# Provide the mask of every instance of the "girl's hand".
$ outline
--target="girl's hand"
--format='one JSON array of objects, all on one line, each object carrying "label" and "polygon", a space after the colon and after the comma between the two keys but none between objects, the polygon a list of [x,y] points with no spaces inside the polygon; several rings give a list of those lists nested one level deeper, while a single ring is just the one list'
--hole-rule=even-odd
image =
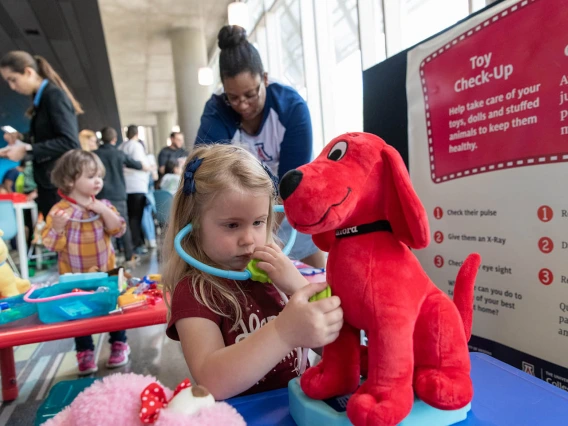
[{"label": "girl's hand", "polygon": [[265,246],[255,248],[252,258],[260,260],[257,265],[259,269],[265,271],[273,283],[285,294],[292,295],[298,290],[309,283],[301,274],[298,269],[294,266],[292,262],[281,250],[276,244],[272,243]]},{"label": "girl's hand", "polygon": [[94,199],[91,203],[84,207],[88,208],[87,209],[92,211],[100,215],[104,213],[108,208],[106,205],[99,200],[98,199]]},{"label": "girl's hand", "polygon": [[15,144],[18,139],[19,139],[20,135],[18,132],[14,132],[10,133],[5,133],[4,136],[4,140],[8,143],[6,144],[11,145]]},{"label": "girl's hand", "polygon": [[0,150],[0,157],[7,158],[12,161],[18,162],[22,160],[25,156],[27,152],[25,143],[18,145],[9,145],[5,147]]},{"label": "girl's hand", "polygon": [[65,211],[61,210],[58,210],[52,217],[52,227],[54,231],[58,234],[62,234],[65,230],[66,225],[70,218],[70,217]]},{"label": "girl's hand", "polygon": [[288,346],[291,350],[296,347],[314,348],[327,345],[337,339],[343,324],[343,312],[340,306],[340,299],[336,296],[309,303],[310,297],[326,288],[327,282],[313,284],[309,284],[295,293],[275,321],[275,327],[280,337]]},{"label": "girl's hand", "polygon": [[28,201],[32,201],[36,199],[38,196],[37,190],[33,190],[33,191],[26,195],[26,197]]}]

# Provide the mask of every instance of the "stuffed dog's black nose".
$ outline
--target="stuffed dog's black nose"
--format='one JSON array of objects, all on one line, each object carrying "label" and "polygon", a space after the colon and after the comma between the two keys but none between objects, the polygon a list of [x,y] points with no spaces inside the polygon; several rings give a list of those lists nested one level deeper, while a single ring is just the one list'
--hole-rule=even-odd
[{"label": "stuffed dog's black nose", "polygon": [[296,169],[288,171],[283,177],[281,181],[279,187],[280,194],[283,200],[287,199],[294,191],[299,185],[303,177],[303,173]]}]

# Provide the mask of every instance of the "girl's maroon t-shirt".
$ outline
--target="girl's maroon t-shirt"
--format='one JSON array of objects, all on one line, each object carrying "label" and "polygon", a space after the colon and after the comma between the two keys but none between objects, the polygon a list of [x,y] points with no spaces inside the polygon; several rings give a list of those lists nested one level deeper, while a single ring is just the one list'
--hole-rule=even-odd
[{"label": "girl's maroon t-shirt", "polygon": [[[172,300],[171,317],[166,332],[167,336],[174,340],[180,340],[175,323],[182,318],[198,317],[208,319],[217,324],[221,332],[226,347],[244,339],[277,316],[283,310],[284,302],[274,287],[270,284],[264,284],[248,280],[241,283],[247,299],[241,302],[243,317],[238,324],[236,330],[230,330],[233,326],[233,320],[216,314],[203,305],[195,298],[189,278],[184,278],[176,287]],[[299,375],[301,355],[295,350],[288,354],[263,378],[251,388],[238,396],[247,395],[286,387],[289,381]]]}]

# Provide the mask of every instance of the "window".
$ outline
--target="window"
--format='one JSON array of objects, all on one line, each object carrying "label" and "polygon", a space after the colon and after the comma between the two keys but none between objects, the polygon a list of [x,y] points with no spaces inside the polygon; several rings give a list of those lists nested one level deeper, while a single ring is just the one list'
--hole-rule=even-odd
[{"label": "window", "polygon": [[362,84],[361,52],[359,41],[359,29],[357,0],[331,0],[324,2],[315,1],[315,16],[317,36],[322,107],[324,144],[345,131],[362,131],[362,101],[363,97]]},{"label": "window", "polygon": [[480,10],[486,6],[486,0],[470,0],[470,13],[476,12],[476,11]]},{"label": "window", "polygon": [[364,71],[387,58],[386,48],[385,21],[384,16],[384,7],[383,0],[358,0],[359,34],[362,57],[362,67]]},{"label": "window", "polygon": [[[267,40],[267,34],[265,22],[265,18],[261,17],[256,26],[254,31],[249,38],[249,40],[258,51],[261,58],[263,64],[265,68],[269,67],[269,60]],[[265,71],[268,70],[270,69],[265,69]]]},{"label": "window", "polygon": [[276,28],[276,35],[278,46],[277,54],[278,66],[274,71],[276,75],[283,83],[293,87],[306,99],[306,88],[302,39],[301,23],[300,16],[300,0],[281,0],[276,5],[273,13],[274,17],[273,22]]},{"label": "window", "polygon": [[468,0],[400,0],[400,7],[401,49],[402,50],[412,46],[454,24],[458,21],[468,16],[470,6]]},{"label": "window", "polygon": [[363,93],[362,86],[361,52],[359,42],[359,28],[357,8],[357,0],[332,0],[331,18],[332,22],[335,57],[335,66],[333,70],[334,112],[334,119],[336,136],[344,132],[357,131],[362,131],[363,127],[362,119],[363,115],[362,106]]}]

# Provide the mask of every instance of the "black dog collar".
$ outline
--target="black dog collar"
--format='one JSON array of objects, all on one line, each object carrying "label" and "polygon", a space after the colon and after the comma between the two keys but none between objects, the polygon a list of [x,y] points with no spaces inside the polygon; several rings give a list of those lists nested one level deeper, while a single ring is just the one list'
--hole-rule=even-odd
[{"label": "black dog collar", "polygon": [[384,231],[389,232],[393,232],[390,223],[386,220],[379,220],[372,223],[356,226],[338,229],[335,232],[336,238],[343,238],[358,235],[374,232]]}]

